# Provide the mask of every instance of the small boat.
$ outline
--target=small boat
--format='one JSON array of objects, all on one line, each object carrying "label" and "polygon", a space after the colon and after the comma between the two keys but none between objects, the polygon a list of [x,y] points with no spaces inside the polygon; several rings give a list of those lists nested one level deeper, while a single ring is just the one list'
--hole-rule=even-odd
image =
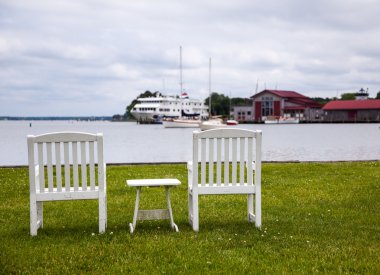
[{"label": "small boat", "polygon": [[238,121],[234,120],[228,120],[227,119],[226,124],[230,126],[238,125],[239,124]]},{"label": "small boat", "polygon": [[199,126],[202,131],[213,129],[224,128],[227,126],[223,121],[221,118],[212,118],[206,121],[202,121]]},{"label": "small boat", "polygon": [[288,117],[269,117],[263,122],[266,124],[297,124],[299,123],[299,119],[298,118]]},{"label": "small boat", "polygon": [[163,120],[162,123],[165,128],[199,128],[201,123],[201,121],[200,120],[192,119],[185,119],[181,118],[179,119],[175,119]]}]

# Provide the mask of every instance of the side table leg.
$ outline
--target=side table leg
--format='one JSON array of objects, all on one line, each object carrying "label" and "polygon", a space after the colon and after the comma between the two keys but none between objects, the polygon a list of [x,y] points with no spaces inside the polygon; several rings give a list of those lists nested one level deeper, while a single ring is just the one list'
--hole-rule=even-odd
[{"label": "side table leg", "polygon": [[167,204],[170,220],[171,226],[176,232],[180,232],[179,231],[178,227],[174,222],[172,211],[170,200],[169,194],[170,188],[171,187],[165,186],[166,194]]},{"label": "side table leg", "polygon": [[141,187],[137,187],[136,190],[137,190],[135,206],[134,213],[133,222],[129,224],[130,230],[131,235],[134,231],[136,227],[137,217],[138,217],[139,203]]}]

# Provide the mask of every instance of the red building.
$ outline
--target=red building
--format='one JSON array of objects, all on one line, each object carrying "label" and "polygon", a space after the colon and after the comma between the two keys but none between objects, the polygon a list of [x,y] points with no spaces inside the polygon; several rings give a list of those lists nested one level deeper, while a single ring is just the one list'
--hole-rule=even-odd
[{"label": "red building", "polygon": [[324,120],[334,122],[348,122],[375,121],[380,122],[380,100],[376,99],[370,99],[362,100],[358,100],[337,100],[328,102],[323,108],[324,114]]},{"label": "red building", "polygon": [[264,90],[250,98],[253,100],[253,112],[255,121],[264,121],[268,117],[293,117],[298,118],[301,120],[310,121],[314,121],[319,119],[321,112],[321,104],[305,96],[293,91],[275,90]]}]

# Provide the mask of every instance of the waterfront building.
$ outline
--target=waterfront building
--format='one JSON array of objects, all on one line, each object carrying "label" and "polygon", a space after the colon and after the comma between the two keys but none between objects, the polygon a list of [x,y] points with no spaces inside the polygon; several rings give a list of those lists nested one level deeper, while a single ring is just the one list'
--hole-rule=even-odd
[{"label": "waterfront building", "polygon": [[244,105],[242,106],[234,106],[233,109],[233,119],[239,122],[252,122],[254,121],[253,110],[252,105]]},{"label": "waterfront building", "polygon": [[252,96],[251,98],[253,102],[252,107],[253,120],[257,122],[265,121],[269,117],[295,118],[301,121],[319,121],[322,111],[321,104],[301,94],[294,91],[276,90],[268,90],[266,89]]},{"label": "waterfront building", "polygon": [[323,108],[324,114],[324,121],[331,122],[380,122],[380,99],[365,99],[356,97],[358,98],[354,100],[336,100],[328,102]]}]

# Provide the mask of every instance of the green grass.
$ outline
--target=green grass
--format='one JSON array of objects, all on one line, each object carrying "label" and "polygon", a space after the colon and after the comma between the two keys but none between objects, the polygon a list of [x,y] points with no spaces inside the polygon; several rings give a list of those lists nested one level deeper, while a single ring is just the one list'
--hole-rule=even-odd
[{"label": "green grass", "polygon": [[[51,202],[44,204],[44,228],[39,230],[37,237],[29,237],[29,192],[27,168],[0,168],[0,273],[92,273],[96,274],[113,273],[277,273],[305,274],[310,273],[343,273],[380,274],[380,162],[355,162],[351,163],[319,163],[263,164],[263,225],[260,231],[246,221],[246,201],[244,196],[208,196],[200,198],[200,233],[193,233],[187,221],[187,174],[185,165],[107,166],[108,227],[106,234],[98,235],[97,201]],[[171,195],[174,218],[181,232],[176,233],[170,229],[168,221],[152,221],[138,222],[135,234],[130,236],[128,224],[132,220],[135,196],[135,190],[125,186],[125,179],[155,178],[174,177],[181,181],[182,185],[172,190]],[[151,188],[142,190],[141,208],[165,208],[165,197],[163,189]]]}]

